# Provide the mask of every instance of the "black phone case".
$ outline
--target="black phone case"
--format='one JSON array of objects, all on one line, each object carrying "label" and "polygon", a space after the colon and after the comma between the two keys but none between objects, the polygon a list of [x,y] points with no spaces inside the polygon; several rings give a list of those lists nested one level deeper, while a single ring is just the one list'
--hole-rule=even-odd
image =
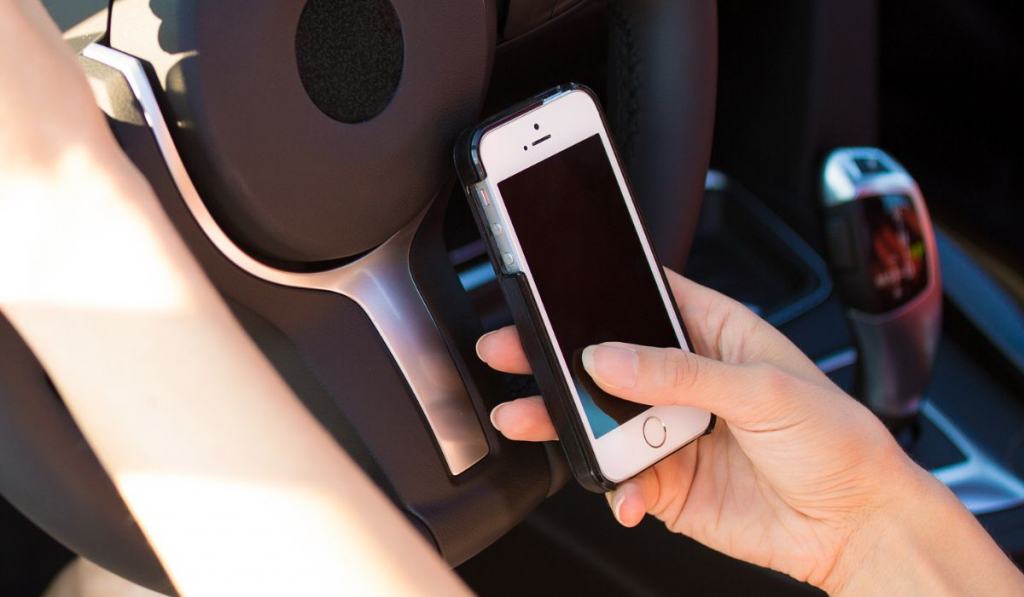
[{"label": "black phone case", "polygon": [[[479,157],[479,142],[485,132],[536,108],[552,97],[569,91],[578,90],[589,94],[600,107],[597,97],[588,87],[575,84],[567,84],[549,90],[520,103],[465,132],[456,143],[454,151],[455,165],[476,224],[484,240],[501,289],[509,307],[529,362],[573,474],[580,485],[593,492],[601,493],[614,489],[616,485],[602,474],[569,388],[561,373],[555,347],[543,327],[540,311],[523,273],[510,274],[504,273],[499,254],[491,238],[482,209],[472,195],[471,188],[487,178],[486,171]],[[711,432],[716,422],[713,414],[705,434]],[[621,167],[621,161],[616,153],[615,158]],[[602,120],[607,130],[607,125],[602,112]],[[679,311],[672,298],[674,310]]]}]

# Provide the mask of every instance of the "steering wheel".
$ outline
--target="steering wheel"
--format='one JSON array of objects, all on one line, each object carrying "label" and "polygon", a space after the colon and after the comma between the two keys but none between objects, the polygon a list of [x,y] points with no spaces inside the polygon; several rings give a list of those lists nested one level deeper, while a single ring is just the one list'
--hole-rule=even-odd
[{"label": "steering wheel", "polygon": [[[581,0],[484,0],[430,3],[419,0],[220,0],[114,1],[107,36],[82,50],[82,63],[120,145],[150,182],[175,226],[247,331],[307,407],[453,566],[466,560],[501,536],[568,479],[558,447],[507,442],[486,423],[489,409],[507,397],[505,380],[479,363],[472,348],[483,327],[450,261],[444,238],[445,214],[454,185],[449,149],[456,135],[481,117],[496,54],[526,46],[589,10],[609,22],[607,82],[580,81],[605,90],[607,110],[659,253],[666,265],[682,267],[692,238],[710,152],[717,62],[716,14],[713,0],[622,0],[610,3]],[[31,520],[76,552],[139,584],[169,593],[173,590],[152,551],[35,358],[6,321],[0,320],[0,492]]]}]

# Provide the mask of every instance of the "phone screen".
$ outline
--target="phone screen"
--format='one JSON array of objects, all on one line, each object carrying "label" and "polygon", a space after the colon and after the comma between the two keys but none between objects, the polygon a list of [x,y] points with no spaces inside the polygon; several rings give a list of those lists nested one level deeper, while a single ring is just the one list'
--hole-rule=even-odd
[{"label": "phone screen", "polygon": [[648,408],[612,396],[598,388],[582,367],[581,354],[585,347],[610,340],[659,347],[680,347],[679,343],[639,237],[599,135],[595,135],[498,183],[499,189],[534,281],[595,437],[600,437]]}]

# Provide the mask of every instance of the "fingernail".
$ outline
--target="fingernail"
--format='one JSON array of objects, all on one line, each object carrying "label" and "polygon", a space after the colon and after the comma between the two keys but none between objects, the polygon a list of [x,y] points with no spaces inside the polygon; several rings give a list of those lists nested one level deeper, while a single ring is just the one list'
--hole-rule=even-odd
[{"label": "fingernail", "polygon": [[493,427],[498,430],[501,431],[501,426],[499,423],[500,411],[505,407],[505,403],[498,405],[491,410],[490,415],[490,421]]},{"label": "fingernail", "polygon": [[623,524],[620,513],[621,509],[626,497],[625,491],[616,491],[610,500],[610,504],[613,515],[619,524]]},{"label": "fingernail", "polygon": [[476,343],[475,347],[475,351],[478,358],[482,361],[487,362],[487,360],[481,352],[481,347],[485,340],[496,332],[496,330],[487,333],[481,336]]},{"label": "fingernail", "polygon": [[629,388],[636,384],[638,375],[638,353],[627,345],[606,343],[585,348],[582,357],[583,366],[592,377],[610,387]]}]

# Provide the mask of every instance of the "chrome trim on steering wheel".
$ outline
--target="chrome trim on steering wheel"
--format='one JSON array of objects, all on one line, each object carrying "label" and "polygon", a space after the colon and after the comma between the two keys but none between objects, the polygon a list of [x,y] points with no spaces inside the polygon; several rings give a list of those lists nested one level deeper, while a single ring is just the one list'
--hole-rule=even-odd
[{"label": "chrome trim on steering wheel", "polygon": [[125,77],[153,133],[165,163],[184,202],[204,233],[220,252],[239,268],[265,281],[285,286],[332,292],[351,298],[364,310],[388,348],[410,387],[436,440],[451,475],[460,475],[489,454],[487,441],[466,389],[409,269],[409,254],[413,237],[426,212],[422,213],[383,244],[356,262],[329,271],[309,273],[288,272],[267,265],[253,258],[236,245],[216,222],[201,199],[178,153],[150,82],[139,59],[109,47],[92,43],[82,51],[83,56],[116,69]]}]

